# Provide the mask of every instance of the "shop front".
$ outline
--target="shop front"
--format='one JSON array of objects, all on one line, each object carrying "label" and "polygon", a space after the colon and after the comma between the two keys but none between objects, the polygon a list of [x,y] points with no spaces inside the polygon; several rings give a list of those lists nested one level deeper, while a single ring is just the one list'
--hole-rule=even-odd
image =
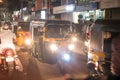
[{"label": "shop front", "polygon": [[102,0],[100,3],[99,7],[100,9],[104,9],[105,11],[105,19],[120,19],[120,14],[119,16],[120,12],[120,0]]},{"label": "shop front", "polygon": [[106,11],[98,9],[98,3],[94,2],[95,3],[90,3],[82,5],[78,5],[72,4],[65,5],[56,7],[53,8],[53,13],[55,17],[57,15],[55,14],[60,14],[61,17],[59,18],[63,20],[68,20],[74,22],[74,23],[78,23],[78,17],[80,14],[83,15],[83,19],[86,20],[94,19],[93,20],[99,19],[103,19],[104,17],[104,12]]},{"label": "shop front", "polygon": [[76,9],[73,13],[73,21],[74,23],[78,23],[78,16],[81,15],[83,16],[83,20],[87,20],[94,19],[92,20],[100,19],[104,18],[104,11],[99,9],[98,8],[98,3],[94,2],[95,3],[85,3],[87,4],[83,3],[85,4],[81,4],[77,6],[76,5]]},{"label": "shop front", "polygon": [[75,9],[75,4],[67,4],[69,5],[65,5],[54,7],[53,10],[53,14],[55,17],[56,18],[59,13],[60,16],[61,21],[62,20],[66,20],[73,21],[72,17],[73,19],[73,13]]}]

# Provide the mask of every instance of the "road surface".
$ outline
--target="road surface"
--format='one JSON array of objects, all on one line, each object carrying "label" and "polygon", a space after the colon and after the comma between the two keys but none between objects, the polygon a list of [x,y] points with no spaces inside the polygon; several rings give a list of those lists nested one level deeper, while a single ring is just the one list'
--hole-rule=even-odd
[{"label": "road surface", "polygon": [[[7,73],[7,72],[1,70],[0,73],[0,80],[64,80],[65,76],[66,75],[63,75],[58,67],[58,65],[56,64],[49,64],[43,63],[37,59],[31,56],[30,53],[23,51],[19,51],[18,53],[17,51],[18,57],[20,60],[23,66],[23,71],[19,71],[17,70],[14,72],[12,77],[10,78]],[[73,55],[74,61],[75,62],[72,62],[68,65],[67,63],[65,70],[71,75],[73,76],[71,77],[78,78],[82,78],[87,76],[87,72],[86,57],[85,55],[75,53],[74,57]]]}]

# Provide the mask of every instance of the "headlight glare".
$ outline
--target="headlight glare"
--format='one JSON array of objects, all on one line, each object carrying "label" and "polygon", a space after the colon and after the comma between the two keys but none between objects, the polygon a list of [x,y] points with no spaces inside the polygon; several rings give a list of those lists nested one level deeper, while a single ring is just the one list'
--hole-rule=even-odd
[{"label": "headlight glare", "polygon": [[30,39],[26,39],[25,42],[25,44],[30,45],[31,44],[31,40]]},{"label": "headlight glare", "polygon": [[68,54],[63,54],[63,59],[66,61],[70,61],[70,55]]},{"label": "headlight glare", "polygon": [[78,38],[74,37],[72,38],[73,42],[76,42],[78,40],[76,39]]},{"label": "headlight glare", "polygon": [[73,45],[75,44],[71,44],[67,47],[71,50],[73,50],[75,46]]},{"label": "headlight glare", "polygon": [[58,48],[56,44],[52,44],[51,43],[50,48],[52,51],[56,51]]}]

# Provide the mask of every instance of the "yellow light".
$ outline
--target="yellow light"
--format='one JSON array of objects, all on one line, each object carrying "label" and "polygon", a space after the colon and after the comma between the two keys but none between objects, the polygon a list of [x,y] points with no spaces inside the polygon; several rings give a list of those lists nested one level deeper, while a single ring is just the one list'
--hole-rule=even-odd
[{"label": "yellow light", "polygon": [[28,46],[29,45],[31,44],[31,40],[30,39],[26,39],[25,42]]},{"label": "yellow light", "polygon": [[56,44],[52,44],[51,43],[50,48],[52,51],[56,51],[58,48]]}]

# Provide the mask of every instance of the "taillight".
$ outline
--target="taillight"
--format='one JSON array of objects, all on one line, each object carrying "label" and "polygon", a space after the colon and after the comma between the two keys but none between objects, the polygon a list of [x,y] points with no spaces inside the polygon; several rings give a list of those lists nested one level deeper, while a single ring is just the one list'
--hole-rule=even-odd
[{"label": "taillight", "polygon": [[14,54],[12,52],[8,52],[7,51],[6,55],[10,56]]},{"label": "taillight", "polygon": [[14,55],[14,51],[11,49],[5,49],[3,53],[5,56],[10,56]]}]

